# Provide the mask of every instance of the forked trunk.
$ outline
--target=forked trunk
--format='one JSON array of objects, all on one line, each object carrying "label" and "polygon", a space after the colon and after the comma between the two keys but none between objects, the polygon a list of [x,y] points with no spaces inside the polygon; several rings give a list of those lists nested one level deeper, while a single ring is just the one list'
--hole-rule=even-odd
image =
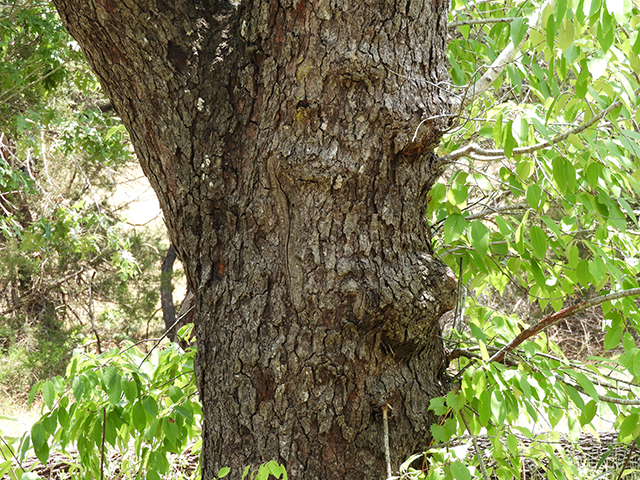
[{"label": "forked trunk", "polygon": [[384,479],[382,407],[391,406],[389,423],[392,464],[396,467],[410,454],[426,447],[432,417],[427,410],[431,398],[442,393],[446,362],[437,319],[454,304],[454,281],[449,271],[430,255],[429,231],[424,216],[426,194],[439,173],[432,168],[433,150],[447,124],[448,102],[445,59],[447,0],[403,1],[243,0],[241,4],[208,1],[54,0],[66,24],[82,46],[130,133],[143,168],[158,193],[172,240],[186,269],[189,286],[195,295],[198,355],[197,374],[204,412],[203,476],[211,480],[222,466],[232,466],[238,476],[244,466],[274,459],[286,465],[290,479]]}]

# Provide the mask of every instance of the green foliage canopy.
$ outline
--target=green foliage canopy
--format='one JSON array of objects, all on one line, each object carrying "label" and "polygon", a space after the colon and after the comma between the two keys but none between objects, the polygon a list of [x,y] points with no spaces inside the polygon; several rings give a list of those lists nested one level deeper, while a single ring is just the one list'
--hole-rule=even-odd
[{"label": "green foliage canopy", "polygon": [[[449,416],[433,428],[434,446],[423,472],[413,470],[415,478],[520,478],[526,463],[541,468],[548,478],[583,478],[584,472],[560,449],[558,428],[573,442],[584,432],[597,433],[592,420],[604,414],[612,418],[621,443],[637,442],[640,435],[640,362],[640,315],[636,302],[640,269],[640,127],[640,62],[639,5],[629,0],[578,0],[479,2],[454,0],[450,17],[449,62],[459,105],[457,124],[442,143],[441,166],[452,166],[430,193],[427,212],[436,233],[436,251],[461,278],[461,298],[467,291],[466,305],[457,309],[458,318],[464,310],[467,329],[456,320],[448,338],[458,369],[454,391],[430,404],[435,413]],[[543,328],[572,313],[571,306],[590,296],[597,298],[584,307],[601,304],[604,315],[604,356],[571,360],[544,332]],[[539,307],[538,318],[519,318],[513,310],[505,312],[497,298],[511,296],[511,308],[519,297]],[[461,436],[473,439],[474,446],[459,454],[445,446]],[[476,437],[490,437],[491,447],[483,462],[478,455]]]}]

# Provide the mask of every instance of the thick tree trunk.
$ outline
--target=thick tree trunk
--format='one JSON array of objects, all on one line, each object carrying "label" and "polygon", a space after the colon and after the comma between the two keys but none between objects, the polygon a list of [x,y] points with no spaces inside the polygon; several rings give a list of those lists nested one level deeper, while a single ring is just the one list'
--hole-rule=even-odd
[{"label": "thick tree trunk", "polygon": [[437,319],[454,305],[454,282],[451,273],[430,255],[429,228],[424,219],[425,196],[439,173],[432,168],[433,150],[447,124],[448,103],[445,62],[447,0],[244,1],[237,3],[202,1],[54,0],[65,22],[82,47],[129,131],[143,167],[158,194],[172,240],[186,269],[189,287],[195,294],[198,355],[197,374],[204,412],[203,476],[212,479],[222,465],[240,469],[273,459],[285,463],[291,479],[372,479],[385,477],[381,408],[392,407],[389,430],[393,466],[427,445],[431,416],[427,410],[431,398],[446,391],[446,362]]}]

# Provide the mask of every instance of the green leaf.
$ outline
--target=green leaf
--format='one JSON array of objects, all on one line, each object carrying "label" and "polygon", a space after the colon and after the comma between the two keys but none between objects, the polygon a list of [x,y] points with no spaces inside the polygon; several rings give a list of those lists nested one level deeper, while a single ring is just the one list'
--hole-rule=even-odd
[{"label": "green leaf", "polygon": [[43,399],[50,411],[52,409],[55,398],[55,390],[53,385],[51,381],[46,381],[42,386],[42,391]]},{"label": "green leaf", "polygon": [[46,440],[47,437],[44,425],[39,422],[34,424],[31,430],[31,437],[36,455],[41,462],[45,464],[47,463],[49,455],[49,446]]},{"label": "green leaf", "polygon": [[466,402],[463,396],[450,391],[447,395],[446,398],[447,405],[452,408],[454,412],[458,412],[465,404]]},{"label": "green leaf", "polygon": [[49,458],[50,450],[48,443],[45,443],[42,447],[41,449],[34,449],[37,457],[43,464],[47,464]]},{"label": "green leaf", "polygon": [[44,425],[39,421],[32,426],[31,431],[31,438],[33,445],[36,450],[42,449],[42,448],[46,441],[46,433]]},{"label": "green leaf", "polygon": [[577,273],[578,279],[583,288],[589,288],[594,282],[593,276],[590,272],[588,260],[584,259],[579,261],[577,268]]},{"label": "green leaf", "polygon": [[134,426],[138,431],[142,433],[146,429],[147,425],[147,420],[144,406],[139,399],[134,405],[132,409],[132,413],[131,414]]},{"label": "green leaf", "polygon": [[226,477],[230,472],[230,468],[228,467],[224,467],[220,469],[217,475],[218,478],[220,479]]},{"label": "green leaf", "polygon": [[471,480],[471,474],[466,466],[460,461],[456,460],[456,461],[452,462],[450,468],[454,478],[457,480]]},{"label": "green leaf", "polygon": [[56,410],[41,418],[41,421],[45,428],[46,432],[53,435],[55,433],[57,425],[57,410]]},{"label": "green leaf", "polygon": [[153,418],[157,417],[158,411],[158,405],[156,401],[153,397],[149,396],[147,396],[143,398],[142,403],[144,408],[149,415]]},{"label": "green leaf", "polygon": [[484,426],[488,426],[492,415],[491,394],[487,389],[480,394],[478,401],[478,411],[479,419],[480,423]]},{"label": "green leaf", "polygon": [[586,394],[591,396],[595,402],[599,402],[599,398],[596,390],[593,384],[593,382],[588,379],[584,374],[578,372],[575,374],[579,384],[584,390]]},{"label": "green leaf", "polygon": [[608,62],[607,58],[595,56],[587,61],[587,66],[588,70],[592,77],[594,81],[598,79],[605,74],[606,70],[608,66]]},{"label": "green leaf", "polygon": [[70,418],[68,413],[66,409],[62,407],[58,407],[57,411],[57,415],[58,421],[63,429],[68,429],[70,426]]},{"label": "green leaf", "polygon": [[193,414],[189,409],[184,406],[180,405],[177,405],[173,407],[174,411],[178,413],[186,419],[187,421],[191,421],[193,418]]},{"label": "green leaf", "polygon": [[558,156],[553,159],[553,176],[559,190],[563,193],[568,191],[573,193],[575,189],[576,178],[575,173],[575,169],[570,163],[560,156]]},{"label": "green leaf", "polygon": [[[558,227],[555,221],[554,221],[544,214],[541,218],[550,230],[554,233],[556,237],[556,241],[560,244],[561,247],[565,247],[566,245],[563,239],[563,234]],[[567,256],[568,258],[568,251]]]},{"label": "green leaf", "polygon": [[606,266],[603,259],[597,255],[589,264],[589,272],[593,275],[594,283],[596,284],[596,288],[599,289],[601,288],[603,284],[607,282],[609,278]]},{"label": "green leaf", "polygon": [[544,231],[537,225],[533,225],[530,229],[531,242],[534,252],[538,258],[544,259],[548,246],[547,241],[547,237]]},{"label": "green leaf", "polygon": [[174,446],[177,445],[177,441],[178,433],[179,429],[174,420],[169,417],[164,417],[162,427],[165,435]]},{"label": "green leaf", "polygon": [[117,434],[116,428],[110,414],[108,415],[104,422],[104,433],[106,442],[115,447],[116,444]]},{"label": "green leaf", "polygon": [[499,425],[505,422],[507,412],[505,399],[501,392],[497,391],[493,391],[491,395],[491,407],[494,417],[497,421]]},{"label": "green leaf", "polygon": [[597,404],[593,399],[586,404],[581,413],[579,419],[581,425],[585,425],[592,421],[596,414],[598,409]]},{"label": "green leaf", "polygon": [[547,20],[546,31],[547,46],[550,50],[554,51],[554,44],[556,32],[555,20],[552,14]]},{"label": "green leaf", "polygon": [[131,403],[135,401],[138,395],[137,383],[133,380],[129,380],[122,383],[122,389],[125,396],[127,400]]},{"label": "green leaf", "polygon": [[435,423],[431,425],[430,429],[434,439],[437,442],[443,442],[447,441],[454,435],[456,431],[456,427],[457,423],[453,418],[448,418],[442,426]]},{"label": "green leaf", "polygon": [[486,256],[489,247],[489,243],[490,237],[488,228],[482,223],[478,221],[472,221],[470,224],[470,240],[472,245],[481,256]]},{"label": "green leaf", "polygon": [[467,173],[460,171],[456,175],[452,184],[449,190],[447,197],[450,203],[454,205],[460,206],[465,205],[468,197]]},{"label": "green leaf", "polygon": [[82,397],[83,396],[85,387],[84,382],[85,378],[81,375],[78,376],[73,379],[73,393],[77,403],[78,402],[81,401]]},{"label": "green leaf", "polygon": [[521,146],[527,143],[529,135],[529,125],[524,117],[520,117],[515,119],[512,125],[512,133],[517,143]]},{"label": "green leaf", "polygon": [[231,470],[229,467],[222,467],[218,472],[218,478],[223,478],[227,476]]},{"label": "green leaf", "polygon": [[554,14],[555,20],[556,22],[560,22],[564,19],[567,9],[567,0],[556,0],[554,7]]},{"label": "green leaf", "polygon": [[610,350],[618,347],[626,327],[623,323],[618,322],[617,324],[611,326],[606,332],[604,340],[604,346],[605,350]]},{"label": "green leaf", "polygon": [[160,476],[156,471],[151,469],[152,470],[148,470],[147,473],[146,480],[161,480],[161,478]]},{"label": "green leaf", "polygon": [[519,17],[513,20],[511,24],[510,36],[513,43],[516,48],[525,36],[528,30],[528,22],[526,18]]},{"label": "green leaf", "polygon": [[532,209],[538,210],[542,205],[542,188],[536,184],[532,184],[527,187],[526,198],[527,202]]},{"label": "green leaf", "polygon": [[513,156],[513,149],[518,146],[517,142],[514,137],[513,132],[513,121],[510,119],[504,127],[503,132],[504,138],[502,139],[504,148],[505,156],[509,158]]},{"label": "green leaf", "polygon": [[242,479],[243,480],[250,474],[250,466],[246,466],[243,472]]},{"label": "green leaf", "polygon": [[28,404],[32,404],[37,394],[41,389],[42,383],[44,382],[41,381],[37,382],[31,387],[29,395]]},{"label": "green leaf", "polygon": [[429,410],[433,410],[436,415],[440,416],[445,415],[449,411],[449,407],[445,406],[445,398],[441,397],[435,397],[430,400]]},{"label": "green leaf", "polygon": [[36,472],[32,471],[28,472],[24,472],[20,477],[20,480],[37,480],[42,478]]},{"label": "green leaf", "polygon": [[618,437],[618,441],[622,443],[628,443],[635,438],[637,429],[640,428],[639,421],[639,417],[638,413],[632,413],[625,418],[620,427]]},{"label": "green leaf", "polygon": [[117,404],[120,400],[122,393],[121,380],[121,376],[118,370],[115,366],[109,366],[104,372],[103,376],[104,382],[104,386],[109,399],[109,402],[113,405]]},{"label": "green leaf", "polygon": [[452,243],[460,238],[466,227],[467,223],[464,216],[460,214],[456,213],[451,213],[445,221],[444,226],[445,241],[448,243]]},{"label": "green leaf", "polygon": [[270,475],[272,475],[277,479],[281,479],[286,480],[287,478],[285,467],[272,460],[265,464]]}]

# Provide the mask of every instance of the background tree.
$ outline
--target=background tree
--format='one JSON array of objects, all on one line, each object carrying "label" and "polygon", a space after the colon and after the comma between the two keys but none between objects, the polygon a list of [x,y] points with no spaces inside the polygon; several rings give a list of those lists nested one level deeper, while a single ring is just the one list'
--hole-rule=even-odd
[{"label": "background tree", "polygon": [[122,205],[111,198],[123,171],[130,171],[132,158],[127,134],[119,119],[109,112],[108,104],[77,45],[65,30],[50,2],[12,1],[0,5],[0,351],[5,360],[0,365],[0,382],[3,392],[23,399],[31,384],[55,374],[62,373],[75,345],[101,339],[108,344],[143,334],[158,305],[158,244],[163,240],[162,233],[126,226],[120,217]]},{"label": "background tree", "polygon": [[199,353],[196,371],[204,413],[202,472],[211,479],[223,465],[235,468],[272,459],[285,463],[292,478],[377,478],[384,472],[382,410],[393,408],[393,462],[425,446],[433,415],[427,411],[429,399],[447,391],[446,363],[437,319],[454,304],[454,280],[450,272],[431,256],[428,225],[424,215],[425,196],[439,175],[433,150],[450,121],[452,106],[446,83],[445,39],[448,2],[324,2],[269,2],[153,1],[137,3],[111,0],[97,3],[82,1],[55,1],[62,18],[82,48],[128,130],[142,166],[158,194],[173,244],[184,264],[190,289],[194,292]]}]

